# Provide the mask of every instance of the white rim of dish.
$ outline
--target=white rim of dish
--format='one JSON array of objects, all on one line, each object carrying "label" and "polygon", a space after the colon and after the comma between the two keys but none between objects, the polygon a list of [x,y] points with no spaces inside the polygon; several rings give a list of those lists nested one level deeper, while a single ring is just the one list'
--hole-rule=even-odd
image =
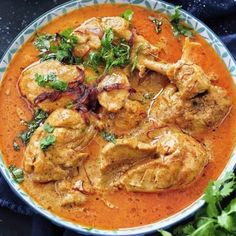
[{"label": "white rim of dish", "polygon": [[[170,227],[183,220],[193,215],[204,203],[202,196],[187,207],[177,213],[157,222],[141,226],[128,228],[121,228],[116,230],[90,229],[79,224],[68,221],[44,209],[36,202],[14,182],[4,162],[2,153],[0,156],[0,171],[11,188],[22,200],[32,207],[35,212],[39,213],[56,224],[86,235],[143,235],[147,233],[155,232],[159,229]],[[6,70],[12,58],[21,47],[34,33],[38,29],[49,23],[52,20],[60,16],[64,15],[63,10],[65,8],[70,12],[79,8],[95,4],[110,3],[118,3],[116,4],[124,3],[151,7],[152,11],[161,4],[164,9],[164,12],[173,12],[174,5],[162,1],[150,0],[130,0],[126,1],[118,0],[72,0],[56,7],[46,12],[35,20],[24,29],[18,35],[6,51],[0,62],[0,75],[1,81]],[[228,50],[222,42],[211,29],[195,17],[183,10],[180,10],[188,24],[188,20],[196,23],[196,25],[192,27],[209,42],[218,53],[220,57],[225,57],[224,61],[228,68],[228,69],[233,68],[231,74],[236,84],[236,72],[235,70],[236,64],[234,59]],[[229,161],[219,177],[220,180],[228,171],[232,171],[236,164],[236,150],[235,147]],[[51,20],[44,21],[49,14]],[[207,38],[203,33],[204,30],[210,38]],[[26,33],[26,31],[31,29],[31,33]],[[224,53],[221,55],[220,50]],[[217,45],[213,46],[215,42]],[[220,46],[219,50],[216,49]],[[20,38],[26,35],[26,37]]]}]

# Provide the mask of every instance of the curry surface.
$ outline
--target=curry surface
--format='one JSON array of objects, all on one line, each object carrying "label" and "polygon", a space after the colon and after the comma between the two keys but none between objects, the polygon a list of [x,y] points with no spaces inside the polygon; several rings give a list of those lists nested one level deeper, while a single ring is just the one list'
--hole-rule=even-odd
[{"label": "curry surface", "polygon": [[[86,226],[109,229],[137,226],[154,222],[165,218],[179,211],[192,203],[200,197],[208,183],[212,179],[216,179],[221,173],[229,159],[234,146],[236,134],[236,110],[235,106],[236,98],[235,88],[233,84],[232,79],[225,65],[210,46],[198,34],[194,39],[203,45],[204,50],[200,52],[196,52],[195,62],[200,65],[207,74],[216,76],[219,79],[214,83],[225,88],[228,92],[233,102],[233,105],[230,113],[219,127],[212,131],[208,131],[196,137],[207,145],[212,155],[212,159],[201,176],[187,188],[179,190],[175,190],[159,193],[136,193],[120,191],[103,195],[91,195],[83,207],[76,207],[68,209],[60,207],[57,203],[57,195],[52,184],[36,184],[26,178],[22,186],[27,193],[28,193],[45,208],[68,220],[79,223]],[[18,166],[22,166],[24,149],[22,146],[19,152],[14,151],[12,144],[17,134],[26,127],[20,124],[20,119],[30,120],[31,116],[31,112],[26,103],[21,97],[17,88],[17,82],[22,70],[30,64],[38,60],[37,55],[38,53],[32,43],[31,38],[19,51],[10,64],[3,81],[0,92],[0,125],[1,129],[0,136],[0,146],[7,165],[14,163]],[[161,33],[157,34],[153,25],[147,18],[151,15],[155,16],[159,14],[146,9],[135,6],[119,5],[112,5],[108,4],[88,7],[74,11],[55,20],[39,31],[53,34],[69,27],[76,27],[85,20],[93,17],[118,15],[128,8],[134,10],[134,15],[132,23],[137,29],[137,33],[142,35],[154,45],[160,40],[166,43],[165,51],[160,56],[162,60],[169,62],[176,62],[181,56],[181,52],[183,39],[178,40],[174,37],[169,24],[164,22]],[[86,148],[89,152],[92,158],[96,158],[104,142],[100,137],[96,137]],[[152,81],[146,82],[140,90],[153,89],[157,92],[164,86],[165,82],[160,80]],[[134,88],[138,89],[138,85],[133,77],[131,83]],[[106,206],[107,201],[113,204],[113,209]]]}]

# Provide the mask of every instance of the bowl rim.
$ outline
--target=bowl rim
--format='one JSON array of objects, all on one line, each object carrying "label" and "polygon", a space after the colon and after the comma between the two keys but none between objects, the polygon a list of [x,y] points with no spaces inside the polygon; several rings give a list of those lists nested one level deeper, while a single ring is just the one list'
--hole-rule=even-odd
[{"label": "bowl rim", "polygon": [[[187,207],[172,215],[162,220],[141,226],[126,228],[122,228],[115,230],[109,230],[93,228],[93,229],[88,228],[77,223],[74,223],[59,216],[43,208],[29,195],[14,182],[6,166],[2,152],[0,151],[0,172],[14,193],[22,199],[26,204],[30,206],[33,211],[42,215],[54,223],[59,226],[65,227],[78,233],[86,235],[143,235],[147,233],[151,233],[159,229],[168,228],[185,219],[191,216],[204,205],[204,200],[200,197]],[[147,7],[153,10],[160,4],[164,9],[164,13],[173,12],[175,5],[161,0],[129,0],[125,1],[119,0],[71,0],[50,9],[38,17],[25,27],[15,38],[10,44],[0,60],[0,87],[2,83],[4,75],[13,57],[21,48],[28,39],[39,29],[46,25],[54,19],[63,15],[68,12],[56,14],[49,20],[43,23],[42,19],[56,12],[63,11],[63,8],[69,8],[68,13],[83,7],[96,4],[110,3],[123,4],[129,4]],[[236,83],[236,63],[234,58],[219,37],[204,23],[191,14],[186,11],[181,9],[181,14],[185,16],[184,21],[192,20],[201,26],[199,32],[196,25],[193,27],[197,32],[211,44],[215,42],[220,48],[218,51],[213,45],[213,47],[217,52],[220,58],[226,63],[224,53],[229,59],[229,64],[225,66],[229,69],[230,65],[233,69],[231,75],[235,85]],[[235,147],[227,164],[218,178],[221,179],[228,171],[232,171],[236,165],[236,149]],[[27,37],[23,37],[22,43],[17,43],[22,36],[26,35],[26,31],[31,28],[34,28],[31,33],[28,33]],[[210,40],[203,35],[201,29],[205,29],[210,39]],[[225,52],[221,55],[219,51],[221,48]],[[14,46],[18,48],[11,52]],[[38,27],[37,24],[35,24],[41,22]]]}]

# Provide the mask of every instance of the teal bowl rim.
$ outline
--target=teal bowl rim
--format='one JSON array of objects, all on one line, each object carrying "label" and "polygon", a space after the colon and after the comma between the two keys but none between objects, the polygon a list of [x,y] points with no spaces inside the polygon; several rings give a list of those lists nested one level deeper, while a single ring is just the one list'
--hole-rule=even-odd
[{"label": "teal bowl rim", "polygon": [[[14,181],[8,170],[6,165],[5,165],[3,156],[0,152],[0,171],[7,182],[15,194],[21,198],[25,202],[36,212],[39,213],[57,225],[64,227],[85,235],[143,235],[147,233],[151,233],[161,229],[170,227],[183,220],[193,215],[204,203],[202,196],[187,207],[176,213],[162,220],[149,224],[141,226],[128,228],[123,228],[115,230],[91,229],[69,221],[60,217],[53,213],[44,209],[35,201],[16,183]],[[51,21],[51,20],[82,7],[95,4],[110,3],[132,4],[146,7],[154,10],[158,10],[162,12],[169,13],[173,11],[174,5],[163,1],[149,0],[127,0],[129,1],[121,0],[72,0],[57,6],[46,12],[37,18],[30,24],[22,30],[12,42],[0,60],[0,79],[1,81],[8,66],[13,57],[25,42],[33,35],[35,31],[39,29]],[[195,17],[182,9],[181,12],[185,22],[189,24],[201,35],[208,41],[217,52],[220,57],[222,58],[230,72],[236,85],[236,64],[235,60],[227,48],[211,29]],[[232,171],[236,165],[236,148],[234,148],[232,155],[226,166],[219,177],[220,180],[228,171]],[[45,18],[51,16],[47,19]],[[27,34],[26,32],[30,30]]]}]

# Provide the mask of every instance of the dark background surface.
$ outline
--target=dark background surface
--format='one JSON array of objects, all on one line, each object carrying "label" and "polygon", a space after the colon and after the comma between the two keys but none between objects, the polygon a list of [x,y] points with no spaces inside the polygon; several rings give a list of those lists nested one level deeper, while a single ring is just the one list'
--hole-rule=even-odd
[{"label": "dark background surface", "polygon": [[[189,1],[181,0],[166,1],[177,5],[181,5],[187,10],[203,21],[218,34],[230,49],[232,53],[236,56],[236,37],[236,0],[217,1],[205,0],[193,0]],[[46,11],[62,3],[67,2],[64,0],[0,0],[0,58],[9,45],[21,30],[37,17]],[[36,215],[30,216],[19,215],[5,208],[0,208],[0,236],[28,236],[33,235],[33,236],[73,235],[67,232],[62,229],[54,226],[46,220]],[[4,187],[1,181],[0,184],[0,191],[6,191],[6,184]]]}]

